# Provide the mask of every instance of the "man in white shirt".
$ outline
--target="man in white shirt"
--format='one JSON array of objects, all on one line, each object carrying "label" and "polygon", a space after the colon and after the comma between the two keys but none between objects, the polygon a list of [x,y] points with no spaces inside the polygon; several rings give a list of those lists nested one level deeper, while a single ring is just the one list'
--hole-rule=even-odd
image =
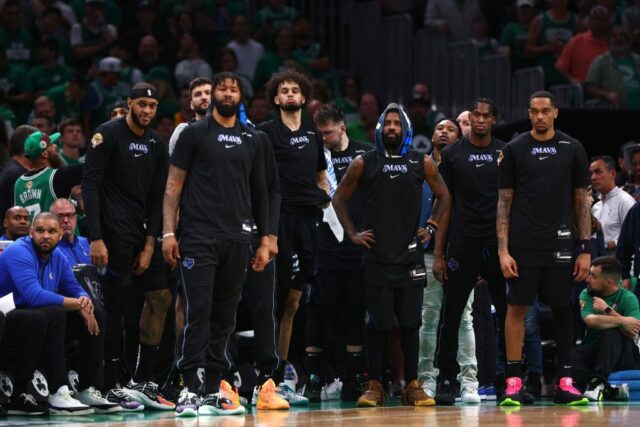
[{"label": "man in white shirt", "polygon": [[236,53],[238,64],[237,73],[253,80],[256,66],[259,60],[262,56],[264,52],[264,48],[262,44],[250,38],[249,37],[250,31],[248,19],[245,16],[239,15],[234,18],[232,31],[235,39],[228,43],[227,47],[231,49]]},{"label": "man in white shirt", "polygon": [[609,156],[596,156],[591,159],[591,163],[589,168],[593,190],[599,192],[601,196],[601,200],[594,204],[592,211],[593,216],[598,219],[603,229],[606,247],[608,251],[615,251],[622,224],[628,212],[635,203],[634,198],[624,191],[615,185],[616,172],[615,161]]}]

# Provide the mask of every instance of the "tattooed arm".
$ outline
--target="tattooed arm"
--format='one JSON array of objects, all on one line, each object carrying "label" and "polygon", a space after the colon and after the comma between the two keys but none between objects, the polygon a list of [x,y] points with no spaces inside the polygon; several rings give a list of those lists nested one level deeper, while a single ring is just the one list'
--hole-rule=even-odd
[{"label": "tattooed arm", "polygon": [[347,236],[355,243],[370,249],[375,242],[373,230],[369,229],[362,232],[358,232],[351,217],[347,204],[359,184],[364,171],[364,162],[361,156],[357,156],[349,166],[346,172],[335,191],[332,203],[337,216]]},{"label": "tattooed arm", "polygon": [[[591,225],[590,204],[588,198],[588,190],[585,188],[577,188],[573,190],[573,197],[574,217],[576,221],[576,227],[578,231],[578,239],[581,241],[590,241],[591,231]],[[591,254],[584,252],[578,255],[575,262],[573,274],[575,277],[575,281],[584,281],[588,275],[591,262]]]},{"label": "tattooed arm", "polygon": [[[175,233],[177,221],[177,216],[179,204],[187,173],[186,171],[175,166],[171,165],[169,170],[163,203],[163,237],[169,233]],[[163,238],[163,254],[166,262],[175,267],[178,258],[180,258],[177,241],[174,234]]]},{"label": "tattooed arm", "polygon": [[512,208],[514,190],[511,187],[506,189],[499,189],[499,198],[497,208],[496,226],[498,243],[498,250],[501,268],[503,274],[506,279],[518,277],[518,270],[516,262],[509,253],[508,246],[511,206]]},{"label": "tattooed arm", "polygon": [[443,284],[447,278],[446,273],[447,269],[444,257],[444,249],[446,245],[451,208],[451,196],[445,182],[431,158],[425,155],[423,160],[424,178],[432,191],[435,198],[431,216],[426,222],[433,224],[437,227],[437,231],[435,235],[434,256],[434,262],[432,268],[434,277]]}]

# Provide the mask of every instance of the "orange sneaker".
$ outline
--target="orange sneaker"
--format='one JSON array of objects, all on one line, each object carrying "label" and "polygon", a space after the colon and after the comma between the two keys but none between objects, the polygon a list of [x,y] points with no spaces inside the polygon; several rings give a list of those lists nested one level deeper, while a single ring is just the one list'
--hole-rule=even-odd
[{"label": "orange sneaker", "polygon": [[257,406],[256,404],[257,409],[275,410],[290,409],[289,401],[288,402],[277,394],[276,385],[272,379],[268,379],[261,387],[258,393]]},{"label": "orange sneaker", "polygon": [[228,399],[232,402],[234,406],[241,406],[240,402],[239,395],[236,390],[233,389],[229,383],[225,380],[221,380],[220,385],[220,391],[223,397]]},{"label": "orange sneaker", "polygon": [[356,407],[375,407],[384,405],[385,397],[384,391],[380,382],[376,380],[369,380],[367,384],[367,388],[364,392],[359,398],[356,403]]},{"label": "orange sneaker", "polygon": [[426,394],[423,389],[421,383],[414,379],[406,386],[402,395],[402,404],[410,406],[434,406],[436,403],[434,399]]}]

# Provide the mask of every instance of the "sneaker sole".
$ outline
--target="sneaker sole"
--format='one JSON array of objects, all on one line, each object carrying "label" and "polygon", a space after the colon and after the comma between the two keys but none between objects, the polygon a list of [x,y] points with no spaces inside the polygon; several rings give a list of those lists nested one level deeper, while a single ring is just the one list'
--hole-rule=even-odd
[{"label": "sneaker sole", "polygon": [[565,403],[558,403],[554,402],[554,405],[559,406],[585,406],[589,404],[589,400],[586,398],[582,398],[581,400]]},{"label": "sneaker sole", "polygon": [[33,416],[37,416],[44,415],[48,412],[44,411],[36,412],[32,412],[17,410],[8,410],[6,415],[14,415]]},{"label": "sneaker sole", "polygon": [[95,412],[93,408],[78,410],[72,410],[58,409],[50,408],[49,412],[51,416],[73,416],[90,415],[95,413],[93,412]]},{"label": "sneaker sole", "polygon": [[198,415],[198,410],[197,410],[193,408],[187,408],[180,412],[176,412],[176,417],[180,418],[187,417],[197,417]]},{"label": "sneaker sole", "polygon": [[175,410],[175,405],[165,405],[158,402],[154,401],[149,398],[143,393],[139,392],[135,390],[126,390],[127,395],[132,399],[140,403],[149,409],[166,410]]},{"label": "sneaker sole", "polygon": [[111,413],[120,412],[124,410],[120,405],[119,405],[104,409],[93,406],[94,412],[97,414],[107,414]]},{"label": "sneaker sole", "polygon": [[518,406],[522,406],[522,403],[516,400],[512,400],[511,398],[507,398],[500,402],[499,406],[512,406],[510,407]]},{"label": "sneaker sole", "polygon": [[272,406],[258,402],[256,406],[257,410],[289,410],[291,405],[289,402],[289,404],[285,406],[284,404],[280,406]]},{"label": "sneaker sole", "polygon": [[288,401],[290,406],[308,406],[310,402],[306,399],[301,399],[296,401],[288,400],[286,401]]},{"label": "sneaker sole", "polygon": [[246,409],[241,406],[239,408],[226,410],[213,407],[207,407],[206,406],[198,408],[198,415],[206,416],[229,415],[242,415],[246,413]]},{"label": "sneaker sole", "polygon": [[376,407],[381,406],[383,405],[378,405],[375,401],[363,400],[359,400],[356,402],[356,406],[359,407]]}]

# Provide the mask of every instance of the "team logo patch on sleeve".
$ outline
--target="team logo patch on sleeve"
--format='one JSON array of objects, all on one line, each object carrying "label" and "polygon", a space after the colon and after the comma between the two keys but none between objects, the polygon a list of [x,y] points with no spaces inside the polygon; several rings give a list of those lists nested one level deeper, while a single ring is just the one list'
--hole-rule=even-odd
[{"label": "team logo patch on sleeve", "polygon": [[94,134],[91,140],[92,147],[95,148],[101,144],[102,144],[103,140],[103,137],[101,133],[98,133]]},{"label": "team logo patch on sleeve", "polygon": [[450,258],[447,264],[450,271],[456,271],[459,267],[459,261],[453,258]]}]

